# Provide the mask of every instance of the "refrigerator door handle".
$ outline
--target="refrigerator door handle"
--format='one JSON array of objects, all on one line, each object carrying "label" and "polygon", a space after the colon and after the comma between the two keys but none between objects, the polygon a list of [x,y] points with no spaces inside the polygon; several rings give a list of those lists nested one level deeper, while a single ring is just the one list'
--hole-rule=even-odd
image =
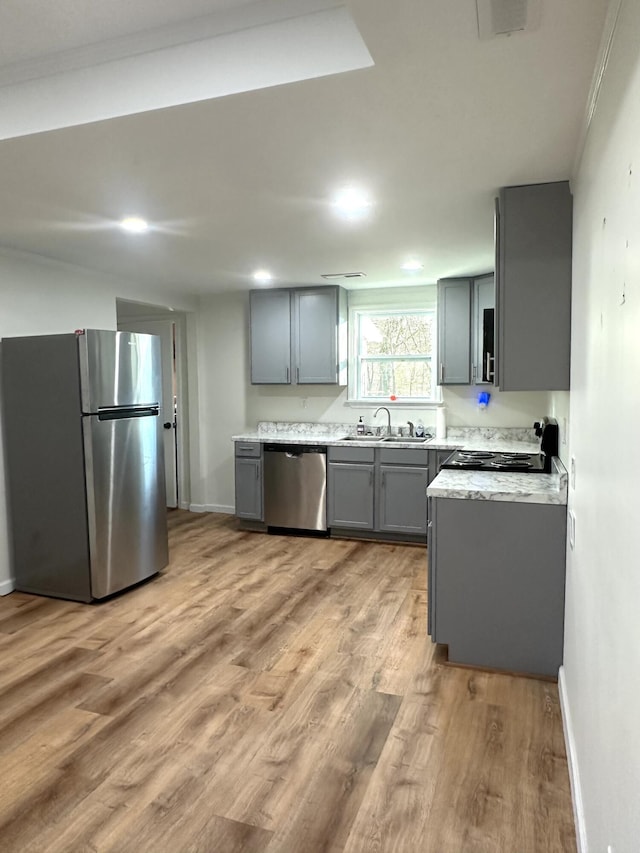
[{"label": "refrigerator door handle", "polygon": [[158,406],[145,406],[143,407],[132,407],[126,408],[122,407],[108,408],[101,408],[97,416],[100,421],[108,420],[132,418],[138,417],[157,416],[159,412]]}]

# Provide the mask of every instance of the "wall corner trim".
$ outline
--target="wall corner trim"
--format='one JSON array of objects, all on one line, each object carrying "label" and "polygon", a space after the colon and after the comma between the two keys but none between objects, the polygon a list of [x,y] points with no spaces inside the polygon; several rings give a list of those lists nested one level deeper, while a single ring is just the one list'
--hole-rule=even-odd
[{"label": "wall corner trim", "polygon": [[0,582],[0,596],[4,596],[10,594],[15,588],[14,578],[10,578],[10,579]]},{"label": "wall corner trim", "polygon": [[564,666],[560,666],[558,678],[559,695],[570,781],[578,853],[588,853],[585,819],[575,740],[566,682]]},{"label": "wall corner trim", "polygon": [[596,62],[581,128],[573,165],[572,177],[575,177],[578,173],[588,134],[594,114],[596,110],[602,83],[608,63],[621,10],[624,0],[609,0],[608,7]]}]

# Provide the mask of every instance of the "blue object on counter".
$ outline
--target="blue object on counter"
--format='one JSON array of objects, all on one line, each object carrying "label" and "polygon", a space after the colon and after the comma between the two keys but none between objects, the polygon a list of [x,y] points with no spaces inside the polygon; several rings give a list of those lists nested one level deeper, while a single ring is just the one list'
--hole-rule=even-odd
[{"label": "blue object on counter", "polygon": [[484,408],[488,406],[491,395],[490,393],[485,391],[478,392],[478,403],[479,407]]}]

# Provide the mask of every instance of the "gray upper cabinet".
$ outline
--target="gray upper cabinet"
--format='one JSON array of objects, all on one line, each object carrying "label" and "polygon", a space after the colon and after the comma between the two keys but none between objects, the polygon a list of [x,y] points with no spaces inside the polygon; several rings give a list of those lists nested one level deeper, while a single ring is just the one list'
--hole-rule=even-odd
[{"label": "gray upper cabinet", "polygon": [[473,279],[472,295],[472,383],[477,384],[493,383],[495,374],[495,282],[493,273]]},{"label": "gray upper cabinet", "polygon": [[250,296],[251,360],[251,380],[253,384],[347,384],[347,317],[346,292],[340,287],[328,286],[319,288],[305,288],[281,290],[252,291]]},{"label": "gray upper cabinet", "polygon": [[571,263],[572,259],[572,199],[568,181],[501,188],[496,207],[496,259],[497,335],[496,386],[506,391],[547,390],[568,390],[570,382]]},{"label": "gray upper cabinet", "polygon": [[437,377],[438,384],[470,384],[471,376],[471,300],[472,286],[471,279],[439,280],[437,287],[438,370]]},{"label": "gray upper cabinet", "polygon": [[291,307],[290,292],[286,290],[250,291],[251,382],[255,384],[289,384],[291,380]]},{"label": "gray upper cabinet", "polygon": [[296,382],[302,384],[339,384],[339,349],[338,345],[339,327],[339,288],[332,288],[307,289],[295,291],[294,296]]},{"label": "gray upper cabinet", "polygon": [[438,385],[489,383],[493,381],[494,363],[494,310],[495,298],[494,277],[492,273],[475,277],[444,279],[438,280]]}]

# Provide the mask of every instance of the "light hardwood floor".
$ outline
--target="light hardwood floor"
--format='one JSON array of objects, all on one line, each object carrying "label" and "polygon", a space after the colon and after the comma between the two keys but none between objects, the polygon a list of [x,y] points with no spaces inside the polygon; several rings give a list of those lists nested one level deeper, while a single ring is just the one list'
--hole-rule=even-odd
[{"label": "light hardwood floor", "polygon": [[447,666],[426,635],[425,548],[347,541],[265,535],[238,531],[231,516],[170,513],[171,564],[159,577],[106,603],[91,606],[15,593],[0,600],[0,851],[31,853],[392,853],[575,853],[575,840],[557,687],[553,683]]}]

